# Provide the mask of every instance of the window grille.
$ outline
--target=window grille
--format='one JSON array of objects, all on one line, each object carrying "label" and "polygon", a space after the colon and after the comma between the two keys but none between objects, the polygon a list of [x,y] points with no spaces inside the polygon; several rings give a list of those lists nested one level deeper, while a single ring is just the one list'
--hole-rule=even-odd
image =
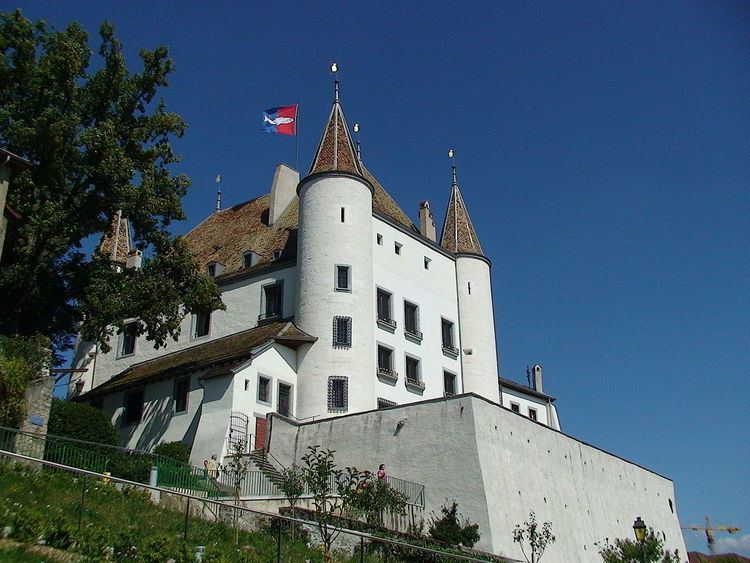
[{"label": "window grille", "polygon": [[348,378],[340,376],[330,376],[328,379],[328,412],[347,412],[348,408]]},{"label": "window grille", "polygon": [[351,347],[352,337],[352,318],[347,316],[335,316],[333,319],[333,346],[337,348],[347,348]]},{"label": "window grille", "polygon": [[397,406],[397,403],[392,401],[381,398],[377,398],[377,408],[380,409],[396,406]]}]

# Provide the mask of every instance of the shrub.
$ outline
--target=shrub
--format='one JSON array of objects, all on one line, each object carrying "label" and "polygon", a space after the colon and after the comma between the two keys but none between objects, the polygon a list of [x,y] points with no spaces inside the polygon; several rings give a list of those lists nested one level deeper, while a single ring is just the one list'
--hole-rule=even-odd
[{"label": "shrub", "polygon": [[170,458],[174,460],[185,464],[189,464],[191,448],[187,445],[180,441],[176,441],[172,442],[163,442],[159,444],[154,448],[153,453]]},{"label": "shrub", "polygon": [[119,438],[118,432],[107,415],[101,410],[82,403],[71,402],[53,398],[50,414],[48,430],[49,434],[66,437],[109,445],[117,445]]},{"label": "shrub", "polygon": [[26,403],[25,394],[29,385],[38,375],[44,366],[48,356],[43,351],[48,344],[48,340],[41,337],[33,337],[29,338],[0,336],[0,426],[17,428],[25,416],[26,412]]},{"label": "shrub", "polygon": [[430,524],[429,535],[432,539],[446,544],[452,546],[462,546],[471,548],[479,541],[480,537],[478,524],[473,524],[467,519],[462,522],[457,508],[457,504],[454,500],[450,507],[444,505],[441,509],[442,517],[438,518],[432,518]]}]

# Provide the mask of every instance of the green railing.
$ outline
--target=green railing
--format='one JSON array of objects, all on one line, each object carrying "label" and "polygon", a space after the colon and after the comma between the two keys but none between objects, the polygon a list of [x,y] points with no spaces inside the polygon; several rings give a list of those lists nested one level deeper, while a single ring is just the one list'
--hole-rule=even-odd
[{"label": "green railing", "polygon": [[212,498],[223,496],[215,481],[207,476],[205,470],[187,465],[168,457],[148,452],[52,435],[43,436],[4,427],[0,427],[0,449],[33,457],[77,468],[101,473],[108,472],[115,476],[143,483],[148,483],[152,466],[157,468],[157,485]]}]

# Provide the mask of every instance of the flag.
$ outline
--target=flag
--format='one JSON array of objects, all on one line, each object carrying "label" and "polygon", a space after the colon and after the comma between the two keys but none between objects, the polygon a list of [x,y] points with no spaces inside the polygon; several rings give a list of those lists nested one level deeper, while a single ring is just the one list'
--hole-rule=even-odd
[{"label": "flag", "polygon": [[264,111],[262,129],[268,133],[272,133],[290,135],[296,135],[297,129],[296,121],[298,105],[275,107]]}]

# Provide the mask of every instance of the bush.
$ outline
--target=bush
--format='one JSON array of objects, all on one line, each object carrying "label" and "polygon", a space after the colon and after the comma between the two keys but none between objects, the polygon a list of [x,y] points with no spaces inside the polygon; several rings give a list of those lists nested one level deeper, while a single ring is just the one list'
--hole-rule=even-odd
[{"label": "bush", "polygon": [[450,507],[444,505],[441,509],[442,514],[442,518],[432,518],[429,530],[429,535],[432,539],[446,544],[452,546],[462,546],[471,548],[479,541],[480,537],[478,524],[472,524],[468,519],[461,522],[457,507],[455,500]]},{"label": "bush", "polygon": [[159,444],[154,448],[153,453],[170,458],[176,461],[189,465],[189,461],[191,449],[189,446],[180,441],[176,441],[172,442],[163,442]]},{"label": "bush", "polygon": [[53,399],[50,413],[48,430],[49,434],[108,445],[117,445],[119,438],[118,432],[107,415],[101,410],[82,403]]},{"label": "bush", "polygon": [[44,366],[48,356],[44,351],[45,347],[49,344],[47,339],[40,337],[33,337],[29,338],[0,336],[0,426],[17,428],[26,414],[26,403],[25,394],[29,385],[38,375]]}]

